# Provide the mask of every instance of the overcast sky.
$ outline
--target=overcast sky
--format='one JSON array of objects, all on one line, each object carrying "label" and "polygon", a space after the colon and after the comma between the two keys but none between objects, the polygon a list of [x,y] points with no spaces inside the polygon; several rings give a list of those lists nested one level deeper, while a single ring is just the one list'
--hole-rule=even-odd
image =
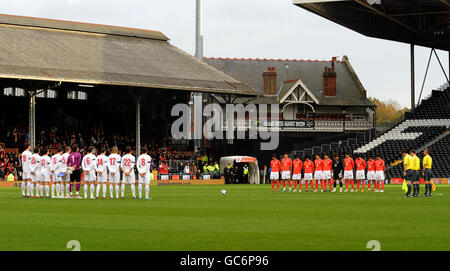
[{"label": "overcast sky", "polygon": [[[384,100],[394,100],[405,106],[410,106],[409,45],[370,38],[347,29],[293,5],[291,0],[204,0],[205,41],[203,54],[208,57],[282,58],[299,59],[329,59],[333,56],[347,55],[369,95]],[[125,1],[113,0],[1,0],[0,13],[78,21],[141,28],[161,31],[171,39],[171,43],[193,55],[195,49],[195,0],[129,0]],[[429,48],[416,47],[416,98],[418,98],[429,55]],[[424,91],[425,96],[445,82],[445,78],[436,60],[434,58]],[[448,69],[448,52],[439,52],[444,66]]]}]

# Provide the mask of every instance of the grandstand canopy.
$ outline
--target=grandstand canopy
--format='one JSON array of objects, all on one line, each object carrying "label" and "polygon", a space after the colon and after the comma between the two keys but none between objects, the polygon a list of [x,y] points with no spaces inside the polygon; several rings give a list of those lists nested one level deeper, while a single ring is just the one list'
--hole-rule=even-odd
[{"label": "grandstand canopy", "polygon": [[162,32],[120,27],[17,16],[5,15],[0,15],[0,79],[12,79],[89,84],[109,85],[191,91],[248,95],[257,95],[257,91],[251,87],[246,85],[177,48],[169,43],[167,38]]},{"label": "grandstand canopy", "polygon": [[293,0],[294,4],[300,7],[367,36],[418,45],[443,50],[450,51],[450,0]]}]

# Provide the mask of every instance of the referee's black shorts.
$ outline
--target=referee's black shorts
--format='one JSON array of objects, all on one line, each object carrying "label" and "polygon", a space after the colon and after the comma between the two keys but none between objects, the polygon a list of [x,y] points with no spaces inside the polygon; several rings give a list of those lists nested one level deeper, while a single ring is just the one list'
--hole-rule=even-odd
[{"label": "referee's black shorts", "polygon": [[81,170],[79,169],[75,170],[74,170],[70,176],[70,181],[73,182],[81,182]]},{"label": "referee's black shorts", "polygon": [[425,181],[431,181],[432,174],[432,170],[430,169],[425,169],[424,178]]},{"label": "referee's black shorts", "polygon": [[413,176],[414,174],[412,169],[408,169],[407,171],[406,169],[406,175],[405,177],[406,181],[413,181],[412,178],[413,180]]},{"label": "referee's black shorts", "polygon": [[413,182],[419,182],[420,180],[420,172],[417,170],[412,170],[411,177],[410,181],[411,180]]}]

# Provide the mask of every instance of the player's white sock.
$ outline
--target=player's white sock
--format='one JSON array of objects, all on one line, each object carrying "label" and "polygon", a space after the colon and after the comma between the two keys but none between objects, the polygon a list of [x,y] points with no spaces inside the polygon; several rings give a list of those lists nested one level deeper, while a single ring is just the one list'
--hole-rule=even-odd
[{"label": "player's white sock", "polygon": [[27,182],[27,195],[30,196],[31,194],[31,183],[29,182]]},{"label": "player's white sock", "polygon": [[96,191],[96,196],[98,199],[99,196],[101,185],[99,184],[97,184]]},{"label": "player's white sock", "polygon": [[70,184],[66,184],[66,197],[69,196],[70,192]]},{"label": "player's white sock", "polygon": [[131,189],[133,198],[135,198],[136,197],[135,184],[131,184]]},{"label": "player's white sock", "polygon": [[34,194],[34,184],[33,183],[29,183],[29,190],[28,191],[31,197],[32,196],[33,198]]},{"label": "player's white sock", "polygon": [[142,198],[142,184],[139,184],[138,187],[139,198]]},{"label": "player's white sock", "polygon": [[87,198],[88,186],[88,185],[86,182],[84,185],[84,190],[83,188],[84,192],[84,197]]},{"label": "player's white sock", "polygon": [[103,198],[107,197],[106,196],[107,187],[106,184],[102,184],[102,190]]},{"label": "player's white sock", "polygon": [[119,189],[119,185],[117,185],[115,186],[116,198],[119,198],[119,193],[120,193]]},{"label": "player's white sock", "polygon": [[149,194],[150,188],[148,184],[146,184],[145,187],[145,193],[146,197],[149,197]]},{"label": "player's white sock", "polygon": [[113,186],[114,185],[110,184],[110,198],[113,198]]},{"label": "player's white sock", "polygon": [[36,193],[36,197],[39,197],[40,193],[40,191],[39,184],[37,184],[35,185]]},{"label": "player's white sock", "polygon": [[125,191],[126,187],[125,184],[122,184],[121,191],[121,193],[122,199],[125,195]]},{"label": "player's white sock", "polygon": [[25,195],[25,184],[24,180],[21,184],[22,194],[24,197]]},{"label": "player's white sock", "polygon": [[51,187],[51,197],[54,197],[55,195],[56,185],[54,182]]},{"label": "player's white sock", "polygon": [[46,197],[49,197],[50,195],[50,188],[48,184],[46,185],[45,186],[45,191]]},{"label": "player's white sock", "polygon": [[93,183],[91,183],[90,188],[90,195],[93,199],[95,192],[95,184]]},{"label": "player's white sock", "polygon": [[41,184],[40,187],[40,196],[43,197],[44,195],[44,185]]}]

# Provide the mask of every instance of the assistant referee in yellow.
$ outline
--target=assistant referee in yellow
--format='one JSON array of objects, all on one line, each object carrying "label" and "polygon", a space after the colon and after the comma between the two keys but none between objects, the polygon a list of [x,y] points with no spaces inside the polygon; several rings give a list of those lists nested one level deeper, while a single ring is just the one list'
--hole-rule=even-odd
[{"label": "assistant referee in yellow", "polygon": [[411,149],[410,154],[411,157],[410,160],[412,172],[412,176],[411,181],[412,181],[413,193],[412,197],[419,197],[420,185],[420,158],[416,155],[416,151]]},{"label": "assistant referee in yellow", "polygon": [[404,177],[406,181],[407,185],[407,192],[405,195],[405,197],[410,197],[410,195],[412,188],[412,182],[411,184],[413,172],[412,171],[412,163],[410,154],[405,150],[402,154],[403,156],[404,173]]},{"label": "assistant referee in yellow", "polygon": [[423,196],[424,197],[431,197],[432,195],[432,185],[431,181],[432,173],[432,156],[431,158],[429,149],[425,149],[424,151],[423,166],[423,173],[425,184],[425,192]]}]

